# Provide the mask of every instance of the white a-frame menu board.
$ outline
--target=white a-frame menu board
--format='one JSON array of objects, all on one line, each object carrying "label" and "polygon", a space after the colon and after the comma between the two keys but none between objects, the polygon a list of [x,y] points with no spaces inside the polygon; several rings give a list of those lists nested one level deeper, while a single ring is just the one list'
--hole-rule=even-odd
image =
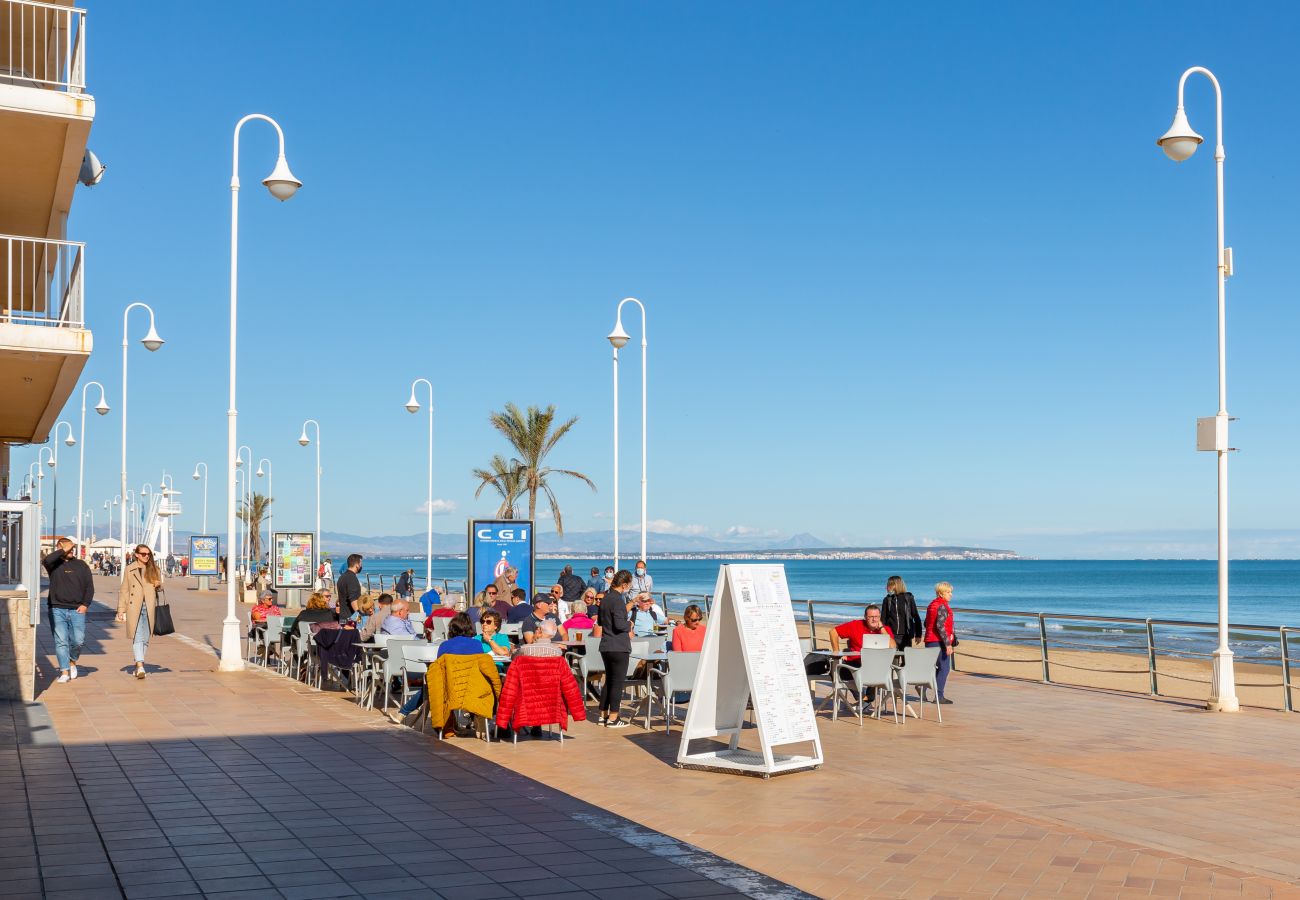
[{"label": "white a-frame menu board", "polygon": [[[720,571],[677,760],[678,767],[727,770],[762,776],[821,766],[822,751],[783,565],[722,565]],[[760,747],[758,752],[738,747],[747,706],[751,699]],[[728,747],[720,749],[715,741],[708,751],[689,753],[691,740],[727,736]],[[777,753],[775,748],[812,743],[812,754]]]}]

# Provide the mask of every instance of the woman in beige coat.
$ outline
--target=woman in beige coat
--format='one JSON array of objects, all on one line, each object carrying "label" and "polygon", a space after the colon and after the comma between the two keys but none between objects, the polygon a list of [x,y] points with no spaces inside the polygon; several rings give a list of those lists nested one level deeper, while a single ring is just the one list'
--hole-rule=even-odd
[{"label": "woman in beige coat", "polygon": [[117,621],[128,623],[127,633],[133,636],[133,647],[135,662],[135,677],[142,680],[145,676],[144,660],[153,626],[158,592],[162,584],[161,573],[150,549],[145,545],[138,545],[134,551],[134,561],[125,569],[123,586],[119,594]]}]

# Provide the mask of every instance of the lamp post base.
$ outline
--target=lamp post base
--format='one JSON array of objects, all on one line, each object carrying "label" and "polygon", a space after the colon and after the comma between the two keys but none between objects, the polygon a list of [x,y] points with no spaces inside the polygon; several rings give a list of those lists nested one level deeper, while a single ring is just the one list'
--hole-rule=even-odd
[{"label": "lamp post base", "polygon": [[245,668],[242,654],[242,642],[240,634],[240,621],[236,618],[227,618],[223,622],[220,663],[218,670],[224,672],[234,672],[241,671]]},{"label": "lamp post base", "polygon": [[1235,712],[1239,710],[1239,702],[1236,695],[1233,656],[1231,649],[1218,649],[1212,655],[1212,673],[1210,699],[1207,704],[1207,710],[1221,712]]}]

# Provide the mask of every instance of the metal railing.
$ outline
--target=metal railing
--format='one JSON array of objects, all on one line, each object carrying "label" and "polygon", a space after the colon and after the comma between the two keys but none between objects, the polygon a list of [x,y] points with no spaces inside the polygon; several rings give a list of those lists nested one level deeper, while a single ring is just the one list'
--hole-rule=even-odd
[{"label": "metal railing", "polygon": [[[364,573],[366,592],[391,592],[395,587],[398,576],[394,575]],[[431,583],[438,588],[444,596],[449,592],[465,594],[465,581],[458,579],[442,579],[434,578]],[[428,590],[428,583],[424,576],[417,575],[412,578],[412,590],[416,597]]]},{"label": "metal railing", "polygon": [[[960,649],[952,657],[953,671],[957,671],[959,657],[1039,666],[1039,679],[1043,684],[1068,683],[1053,678],[1052,667],[1108,674],[1147,675],[1149,696],[1171,696],[1161,688],[1161,679],[1209,684],[1209,677],[1202,679],[1160,668],[1159,660],[1212,659],[1212,652],[1162,645],[1158,639],[1167,632],[1217,632],[1217,623],[1164,619],[1114,617],[953,607],[955,613],[978,622],[983,617],[1006,618],[1029,623],[1032,637],[1025,641],[986,639],[1024,648],[1037,647],[1037,656],[1014,657],[991,657]],[[1292,684],[1291,670],[1300,660],[1291,656],[1291,639],[1300,633],[1300,627],[1229,624],[1229,632],[1237,638],[1277,646],[1280,680],[1248,681],[1237,675],[1237,687],[1281,689],[1281,710],[1295,712],[1294,694],[1300,687]],[[839,623],[862,615],[862,602],[797,600],[793,600],[796,622],[806,628],[814,650],[818,644],[818,608],[824,619]],[[1143,665],[1122,669],[1083,666],[1061,657],[1060,652],[1074,650],[1143,656]],[[1067,623],[1120,627],[1100,631],[1113,633],[1112,644],[1072,641],[1065,636],[1053,637],[1052,625],[1063,626]],[[694,602],[711,611],[712,595],[666,592],[657,592],[664,610],[675,613]],[[1052,658],[1052,650],[1058,650],[1057,658]]]},{"label": "metal railing", "polygon": [[85,67],[85,10],[36,0],[0,0],[0,83],[56,90],[72,93],[84,93],[86,88]]},{"label": "metal railing", "polygon": [[0,306],[0,323],[72,328],[84,328],[84,243],[7,235],[0,235],[0,289],[3,293],[3,302]]}]

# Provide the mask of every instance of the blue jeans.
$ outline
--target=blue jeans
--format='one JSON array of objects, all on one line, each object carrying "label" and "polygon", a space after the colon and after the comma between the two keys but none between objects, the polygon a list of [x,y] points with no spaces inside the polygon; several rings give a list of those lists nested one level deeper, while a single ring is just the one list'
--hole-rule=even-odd
[{"label": "blue jeans", "polygon": [[60,670],[67,671],[71,663],[79,659],[84,642],[86,614],[73,609],[52,607],[52,623],[57,661]]},{"label": "blue jeans", "polygon": [[420,705],[423,702],[425,693],[423,686],[417,692],[413,693],[407,701],[402,706],[399,711],[400,715],[408,715],[414,712]]},{"label": "blue jeans", "polygon": [[940,699],[944,699],[946,682],[951,667],[950,656],[943,652],[942,645],[936,641],[927,641],[924,646],[940,648],[939,656],[937,661],[936,678],[937,694]]},{"label": "blue jeans", "polygon": [[134,660],[140,663],[144,662],[151,632],[151,626],[147,609],[143,606],[139,615],[136,632],[133,643]]}]

